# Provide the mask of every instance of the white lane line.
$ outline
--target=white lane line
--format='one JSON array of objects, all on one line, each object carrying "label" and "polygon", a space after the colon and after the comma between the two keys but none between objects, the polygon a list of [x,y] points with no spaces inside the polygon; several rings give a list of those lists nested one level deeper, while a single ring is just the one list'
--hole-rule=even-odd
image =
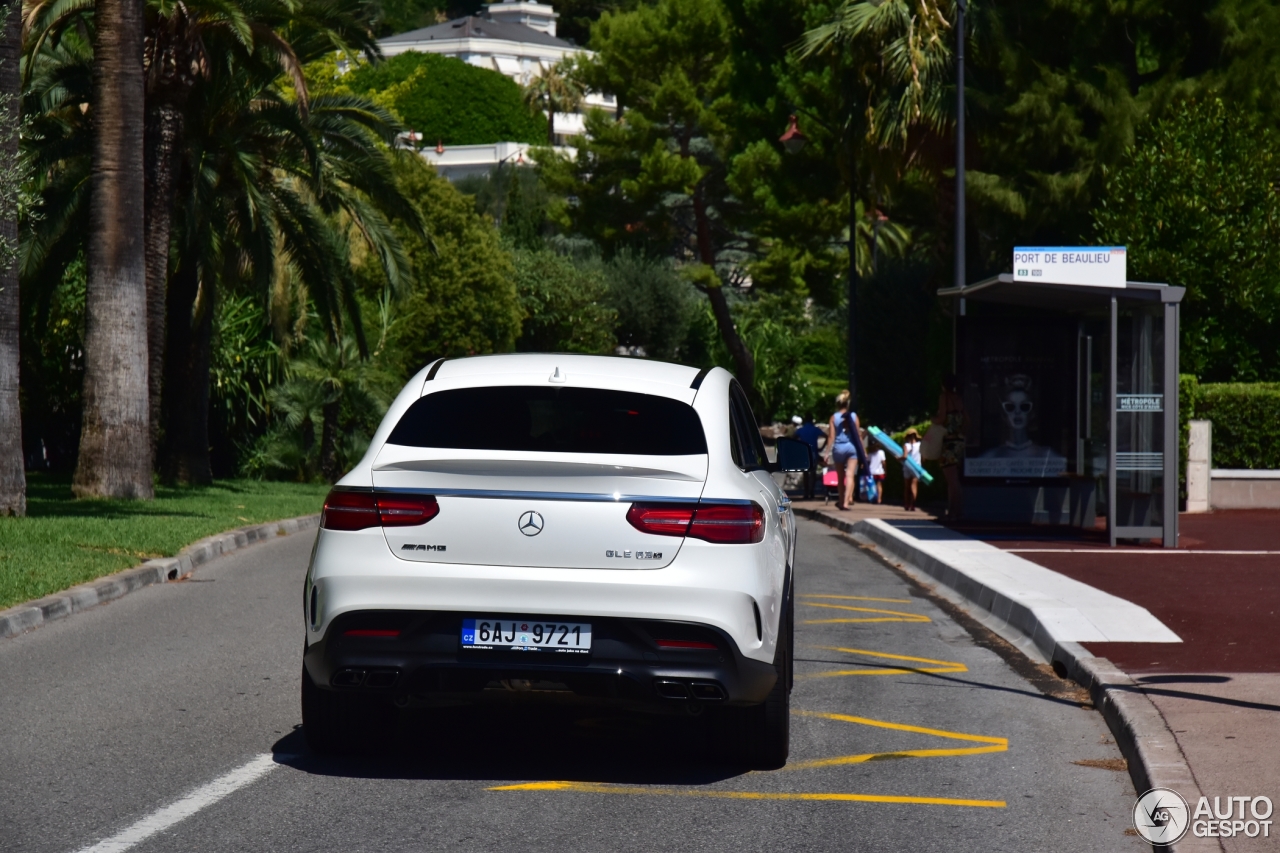
[{"label": "white lane line", "polygon": [[129,848],[193,815],[237,790],[254,782],[278,766],[272,754],[262,754],[218,778],[190,792],[171,804],[157,810],[114,836],[82,849],[77,853],[121,853]]}]

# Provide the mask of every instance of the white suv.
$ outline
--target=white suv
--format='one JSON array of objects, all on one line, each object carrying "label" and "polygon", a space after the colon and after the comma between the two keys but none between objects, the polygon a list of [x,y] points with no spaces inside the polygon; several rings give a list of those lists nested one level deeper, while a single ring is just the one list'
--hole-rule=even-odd
[{"label": "white suv", "polygon": [[306,631],[302,685],[303,729],[316,752],[342,751],[375,709],[438,704],[502,692],[556,691],[597,701],[715,709],[738,757],[759,768],[781,767],[787,759],[792,651],[791,567],[795,541],[795,518],[771,471],[809,469],[808,446],[780,438],[777,462],[770,462],[744,393],[728,372],[622,358],[532,354],[435,361],[411,380],[391,406],[362,461],[330,492],[304,587]]}]

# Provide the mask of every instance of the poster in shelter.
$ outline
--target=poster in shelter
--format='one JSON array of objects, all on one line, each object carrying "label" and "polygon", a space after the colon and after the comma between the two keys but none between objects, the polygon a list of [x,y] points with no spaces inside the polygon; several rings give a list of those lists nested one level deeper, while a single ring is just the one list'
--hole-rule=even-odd
[{"label": "poster in shelter", "polygon": [[1075,369],[1075,323],[1010,321],[1004,318],[970,318],[963,335],[962,375],[969,426],[964,467],[966,477],[1026,479],[1062,477],[1068,472],[1073,440]]}]

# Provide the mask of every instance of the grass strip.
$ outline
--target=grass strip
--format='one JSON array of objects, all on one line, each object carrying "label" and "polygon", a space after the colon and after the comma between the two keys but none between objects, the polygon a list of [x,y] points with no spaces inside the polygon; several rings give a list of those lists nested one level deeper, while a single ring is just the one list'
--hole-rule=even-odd
[{"label": "grass strip", "polygon": [[0,609],[41,597],[134,566],[150,558],[172,556],[186,546],[202,538],[239,527],[320,512],[327,485],[237,480],[220,481],[208,487],[157,487],[154,501],[74,500],[71,494],[69,478],[29,473],[27,518],[0,518]]}]

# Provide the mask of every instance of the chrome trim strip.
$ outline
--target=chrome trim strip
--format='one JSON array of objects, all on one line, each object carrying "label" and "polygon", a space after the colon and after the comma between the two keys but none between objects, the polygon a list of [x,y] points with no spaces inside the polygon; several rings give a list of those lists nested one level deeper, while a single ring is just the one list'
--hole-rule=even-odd
[{"label": "chrome trim strip", "polygon": [[739,499],[728,499],[622,494],[583,493],[445,488],[394,488],[334,487],[338,490],[383,493],[420,494],[441,497],[453,497],[520,500],[635,503],[697,504],[703,501],[720,504],[749,505],[754,501]]},{"label": "chrome trim strip", "polygon": [[[427,489],[375,488],[373,492],[394,492],[416,494],[432,494],[436,497],[460,497],[483,498],[500,501],[574,501],[606,503],[698,503],[701,498],[689,497],[668,497],[655,494],[602,494],[594,492],[519,492],[514,489]],[[750,503],[750,501],[717,501],[717,503]]]}]

